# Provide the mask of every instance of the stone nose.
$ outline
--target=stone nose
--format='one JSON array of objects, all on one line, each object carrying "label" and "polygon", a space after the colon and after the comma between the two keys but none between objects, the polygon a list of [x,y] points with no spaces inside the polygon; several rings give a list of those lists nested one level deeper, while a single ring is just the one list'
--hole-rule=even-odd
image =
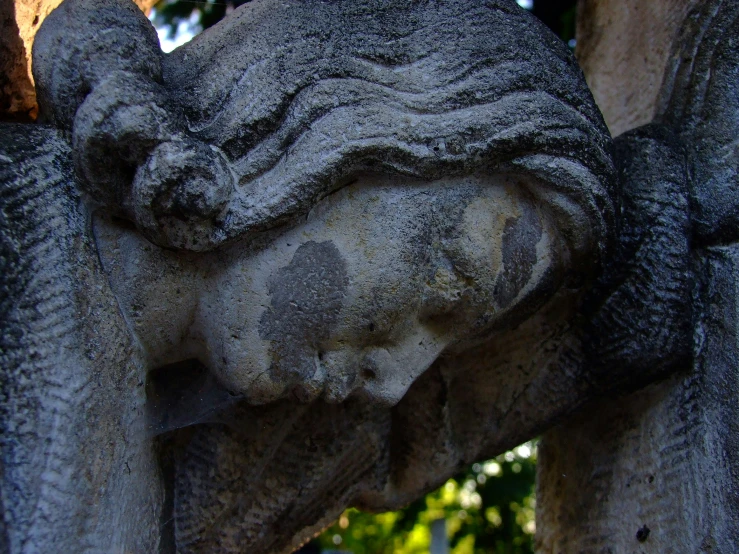
[{"label": "stone nose", "polygon": [[356,394],[390,406],[398,403],[416,376],[401,370],[397,361],[387,349],[380,347],[369,347],[363,349],[347,348],[331,351],[317,352],[315,358],[316,373],[307,381],[293,388],[296,398],[302,401],[305,397],[311,400],[321,395],[327,403],[341,403],[350,396]]}]

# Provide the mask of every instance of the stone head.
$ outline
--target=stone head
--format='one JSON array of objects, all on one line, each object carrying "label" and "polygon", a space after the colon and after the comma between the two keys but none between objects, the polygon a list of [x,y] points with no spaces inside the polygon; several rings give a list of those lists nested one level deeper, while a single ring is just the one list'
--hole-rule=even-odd
[{"label": "stone head", "polygon": [[[113,31],[83,38],[48,24],[40,35],[34,60],[42,117],[72,132],[78,171],[89,200],[117,219],[97,218],[96,232],[104,263],[154,366],[195,355],[229,388],[258,404],[289,395],[304,400],[340,401],[355,392],[389,404],[397,403],[417,377],[441,354],[466,349],[525,320],[559,290],[573,289],[598,270],[612,226],[610,138],[572,55],[512,2],[426,4],[382,1],[368,3],[254,2],[217,27],[165,57],[144,19],[128,7],[111,1],[108,15],[124,21]],[[95,26],[80,16],[72,24],[83,35]],[[113,222],[130,220],[155,249],[127,227]],[[70,0],[51,16],[61,19],[76,3]],[[96,10],[87,11],[90,21],[104,17]],[[179,273],[180,288],[167,284]]]}]

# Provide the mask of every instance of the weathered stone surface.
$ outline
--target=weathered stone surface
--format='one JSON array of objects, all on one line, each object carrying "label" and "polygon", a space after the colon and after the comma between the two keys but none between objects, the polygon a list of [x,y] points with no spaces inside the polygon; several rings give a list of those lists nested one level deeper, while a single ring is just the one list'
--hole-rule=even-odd
[{"label": "weathered stone surface", "polygon": [[666,65],[679,34],[681,24],[692,7],[698,4],[700,0],[662,0],[645,2],[640,0],[580,0],[577,7],[577,37],[576,56],[585,74],[589,86],[613,136],[617,136],[626,131],[651,122],[658,111],[659,97]]},{"label": "weathered stone surface", "polygon": [[[352,503],[376,510],[398,506],[437,486],[463,465],[521,441],[582,400],[565,392],[554,353],[573,348],[566,336],[584,286],[599,270],[608,252],[613,223],[611,140],[569,51],[514,2],[447,2],[435,7],[389,1],[366,3],[254,2],[169,57],[162,56],[149,23],[133,5],[122,1],[68,0],[48,17],[35,42],[34,65],[42,120],[67,133],[73,143],[58,154],[70,192],[41,177],[37,186],[63,198],[81,214],[70,229],[3,224],[3,238],[38,228],[52,236],[79,235],[83,251],[61,250],[102,278],[97,287],[120,308],[94,326],[105,352],[123,356],[107,360],[106,375],[137,375],[126,389],[96,390],[94,398],[110,415],[135,414],[121,423],[127,447],[143,449],[136,466],[114,449],[101,449],[136,478],[130,499],[112,508],[96,501],[94,518],[82,499],[51,510],[62,542],[76,532],[81,550],[95,551],[99,536],[82,522],[102,521],[122,531],[108,543],[122,549],[192,552],[288,552]],[[7,531],[14,552],[37,531],[52,532],[16,505]],[[45,495],[27,484],[29,462],[19,461],[4,484],[38,503]],[[26,178],[14,160],[24,160],[22,147],[8,154],[4,190],[22,189]],[[38,370],[31,359],[9,374],[20,383]],[[23,343],[7,346],[5,355],[27,361],[30,349]],[[21,312],[7,333],[26,335],[29,322]],[[12,465],[17,447],[10,433],[2,459]],[[29,457],[45,458],[45,443],[27,443]],[[49,282],[64,278],[63,265],[41,272]],[[6,296],[17,311],[25,298],[16,286]],[[79,296],[77,313],[86,314],[96,295]],[[26,410],[35,417],[52,409],[42,404]],[[4,425],[13,427],[15,410],[4,412]],[[94,409],[71,410],[82,422]],[[83,363],[76,374],[97,381]],[[94,320],[82,315],[73,320],[84,328]],[[7,129],[4,143],[24,130]],[[32,425],[27,432],[40,438],[44,432]],[[110,432],[104,424],[85,431]],[[146,529],[134,537],[125,529]]]},{"label": "weathered stone surface", "polygon": [[[583,551],[702,552],[736,552],[739,538],[736,427],[737,330],[736,163],[735,135],[736,113],[736,23],[739,12],[735,3],[709,0],[700,3],[685,20],[666,70],[656,118],[662,125],[642,128],[618,137],[616,151],[625,194],[647,204],[640,221],[634,219],[623,240],[636,231],[656,239],[660,254],[638,251],[635,260],[664,261],[665,270],[639,274],[621,290],[631,294],[610,319],[616,323],[615,350],[650,344],[639,356],[622,356],[621,362],[637,368],[647,378],[665,370],[665,363],[681,370],[667,380],[638,392],[592,403],[579,415],[544,435],[540,456],[537,513],[538,544],[541,552]],[[692,289],[692,318],[687,310],[665,311],[664,306],[679,306],[679,290]],[[595,328],[596,349],[609,357],[610,336]],[[667,245],[658,236],[679,237],[681,232],[689,241]],[[655,198],[655,176],[665,179],[661,194]],[[610,373],[624,373],[618,364],[610,364]],[[690,215],[689,229],[684,216],[688,207]],[[689,341],[684,338],[688,327],[692,328]],[[644,141],[656,141],[646,149]]]},{"label": "weathered stone surface", "polygon": [[[449,178],[431,183],[377,175],[362,175],[354,183],[323,200],[301,225],[262,234],[259,241],[243,242],[192,258],[153,248],[149,243],[112,221],[101,220],[94,225],[102,259],[123,308],[156,365],[177,362],[186,351],[204,361],[231,390],[247,396],[252,402],[264,403],[289,394],[306,401],[318,398],[341,401],[356,391],[391,405],[397,403],[411,384],[446,348],[465,350],[497,330],[534,313],[563,283],[567,260],[547,212],[534,204],[534,197],[520,196],[521,179],[484,177]],[[162,318],[162,303],[179,307]],[[522,220],[530,234],[515,233]],[[501,296],[501,282],[508,283],[505,295]],[[520,262],[523,254],[529,256],[527,265]],[[170,290],[175,282],[181,293]]]},{"label": "weathered stone surface", "polygon": [[[625,397],[602,400],[568,423],[546,433],[540,451],[540,467],[537,500],[537,552],[646,552],[663,553],[704,552],[731,553],[739,548],[737,485],[739,465],[735,424],[739,415],[737,383],[739,297],[737,293],[739,253],[736,246],[707,248],[696,261],[696,272],[704,278],[698,293],[700,310],[695,325],[695,362],[685,356],[682,371],[664,381]],[[646,540],[640,542],[637,532],[646,526],[650,531]]]},{"label": "weathered stone surface", "polygon": [[727,244],[739,240],[739,186],[737,140],[739,133],[739,98],[736,75],[739,64],[739,50],[736,37],[739,30],[739,7],[736,3],[712,0],[704,2],[692,12],[681,30],[680,38],[667,67],[664,86],[660,99],[658,120],[675,128],[688,149],[694,183],[691,193],[695,238],[700,245]]},{"label": "weathered stone surface", "polygon": [[637,384],[636,375],[644,384],[671,370],[692,355],[692,315],[691,300],[695,280],[691,263],[691,239],[692,225],[689,206],[689,172],[686,150],[670,128],[658,125],[647,125],[621,135],[615,142],[615,159],[619,177],[619,209],[621,214],[618,245],[603,274],[597,281],[584,310],[587,321],[583,338],[587,370],[592,379],[607,389],[622,382],[632,387]]},{"label": "weathered stone surface", "polygon": [[2,478],[0,488],[3,510],[2,543],[6,552],[84,551],[91,552],[109,551],[111,544],[122,551],[151,552],[157,548],[161,495],[156,458],[144,428],[146,370],[141,353],[128,328],[101,267],[89,228],[89,213],[81,202],[71,163],[69,146],[58,131],[46,127],[3,124],[0,128],[0,230],[0,368],[0,446],[2,453]]},{"label": "weathered stone surface", "polygon": [[[725,163],[726,137],[699,150],[685,138],[711,135],[682,117],[630,133],[613,143],[570,51],[513,1],[448,0],[434,5],[393,0],[362,2],[254,1],[168,57],[160,52],[152,26],[132,3],[121,0],[67,0],[46,19],[37,37],[33,61],[42,120],[51,126],[0,127],[0,233],[4,326],[2,330],[2,535],[8,551],[290,552],[350,505],[376,510],[396,508],[437,487],[462,468],[535,436],[600,395],[634,390],[683,368],[693,351],[695,300],[729,296],[731,279],[708,279],[698,295],[695,275],[732,274],[724,262],[702,268],[719,250],[701,251],[715,235],[729,239],[730,214],[702,207],[706,224],[694,226],[690,212],[721,193],[690,179],[697,166]],[[613,535],[598,511],[586,533],[557,529],[559,496],[543,494],[542,544],[558,548]],[[659,430],[676,428],[659,403],[672,392],[657,388],[622,409],[622,414],[665,413]],[[553,431],[547,438],[542,476],[575,459],[550,457],[569,436]],[[585,422],[573,444],[599,432],[596,416]],[[708,395],[716,374],[710,368],[697,390]],[[594,448],[596,467],[621,468],[618,456],[601,462]],[[730,46],[720,68],[734,68]],[[713,75],[711,89],[729,82]],[[726,115],[716,99],[710,113]],[[566,506],[587,505],[579,496]]]},{"label": "weathered stone surface", "polygon": [[[38,109],[32,74],[31,55],[35,35],[45,18],[60,4],[62,0],[3,0],[0,4],[0,121],[30,121],[36,118]],[[147,14],[157,0],[133,0]]]}]

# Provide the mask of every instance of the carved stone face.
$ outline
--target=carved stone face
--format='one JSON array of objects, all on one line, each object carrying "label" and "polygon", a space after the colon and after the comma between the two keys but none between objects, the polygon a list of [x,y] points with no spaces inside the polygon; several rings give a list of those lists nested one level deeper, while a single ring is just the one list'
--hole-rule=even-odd
[{"label": "carved stone face", "polygon": [[[199,255],[183,290],[155,284],[182,269],[162,272],[175,259],[185,267],[193,262],[148,246],[125,231],[100,224],[97,234],[103,259],[116,289],[121,291],[131,319],[141,327],[143,343],[162,341],[144,330],[176,326],[177,318],[167,317],[152,325],[150,306],[174,305],[183,294],[198,300],[184,339],[170,347],[170,362],[185,353],[196,353],[230,390],[245,395],[252,403],[263,403],[288,395],[305,402],[320,396],[335,403],[355,392],[385,404],[397,404],[412,383],[445,350],[462,349],[488,337],[512,312],[521,320],[538,308],[561,283],[563,262],[568,255],[546,205],[536,200],[534,184],[509,175],[450,178],[434,182],[367,174],[317,204],[302,222],[231,246],[221,252]],[[132,250],[121,241],[137,246],[139,264],[129,265],[119,255]]]},{"label": "carved stone face", "polygon": [[[60,282],[71,283],[69,320],[80,323],[75,343],[44,333],[27,353],[35,375],[45,374],[35,344],[51,344],[43,361],[66,372],[59,394],[45,380],[37,396],[46,400],[55,436],[59,466],[35,461],[29,484],[53,466],[93,474],[83,494],[53,495],[60,516],[48,536],[69,534],[62,550],[73,552],[89,521],[97,522],[92,550],[157,551],[163,522],[175,522],[173,544],[179,552],[286,552],[346,507],[357,503],[377,509],[402,505],[455,473],[463,464],[526,438],[569,407],[581,374],[559,372],[558,354],[578,359],[566,329],[578,305],[573,301],[606,259],[614,228],[612,141],[571,52],[511,0],[445,0],[440,2],[263,0],[248,3],[228,19],[166,57],[148,21],[128,0],[67,0],[44,22],[33,53],[40,114],[54,140],[33,156],[59,155],[44,186],[79,211],[77,220],[39,208],[35,217],[61,229],[58,237],[73,268]],[[199,397],[178,361],[190,360],[212,384],[210,373],[243,398],[230,397],[213,418],[183,417],[177,443],[155,451],[144,428],[153,418],[144,413],[155,401],[144,384],[159,376]],[[35,245],[36,229],[26,222],[33,255],[56,262]],[[30,513],[50,503],[45,495],[27,495]],[[66,524],[67,498],[79,498],[73,525]],[[196,411],[175,393],[172,411]],[[40,306],[57,306],[44,289],[35,296]],[[27,457],[47,461],[50,449],[44,445]],[[85,242],[91,213],[94,241]],[[12,169],[26,181],[37,173]],[[110,539],[111,528],[132,537]],[[59,170],[65,186],[50,179]]]},{"label": "carved stone face", "polygon": [[304,401],[320,395],[336,403],[356,390],[384,403],[396,404],[416,378],[447,348],[471,343],[485,337],[511,310],[533,311],[559,284],[562,245],[544,207],[538,205],[519,179],[504,176],[456,178],[431,183],[379,176],[365,176],[319,203],[301,224],[258,241],[233,246],[220,258],[223,269],[206,284],[202,308],[203,317],[214,323],[204,329],[207,362],[231,389],[245,394],[254,402],[273,400],[289,393]]},{"label": "carved stone face", "polygon": [[[283,3],[267,13],[257,4],[233,17],[226,32],[207,34],[154,65],[117,73],[101,61],[100,72],[109,72],[79,106],[73,123],[78,160],[90,194],[112,204],[150,240],[165,247],[201,252],[200,256],[157,254],[176,268],[166,274],[183,282],[189,302],[173,295],[155,262],[116,281],[153,366],[197,356],[230,388],[258,404],[290,395],[305,401],[320,397],[336,402],[355,392],[395,405],[415,379],[444,351],[460,350],[530,316],[561,284],[565,275],[588,275],[603,255],[611,221],[609,136],[575,65],[563,45],[549,42],[518,8],[505,1],[483,6],[450,1],[442,13],[420,5],[389,1],[375,5]],[[48,112],[63,123],[65,103],[78,95],[62,96]],[[129,102],[140,106],[140,122],[119,111]],[[119,160],[120,173],[98,163],[101,159]],[[104,256],[126,250],[100,246]],[[111,276],[126,263],[109,262]],[[151,82],[160,69],[164,87]],[[54,64],[42,57],[39,72]],[[525,60],[516,46],[524,44],[529,54]],[[384,33],[397,34],[397,40],[380,40]],[[146,309],[158,305],[175,306],[167,310]]]}]

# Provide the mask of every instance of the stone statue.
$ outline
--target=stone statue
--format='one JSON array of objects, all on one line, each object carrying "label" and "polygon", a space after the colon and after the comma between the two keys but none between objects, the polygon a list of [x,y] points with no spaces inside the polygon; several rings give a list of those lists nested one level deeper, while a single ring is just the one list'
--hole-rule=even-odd
[{"label": "stone statue", "polygon": [[41,124],[0,126],[0,358],[2,362],[0,552],[291,552],[352,505],[374,510],[394,509],[428,492],[474,460],[485,459],[540,433],[598,395],[634,390],[670,373],[691,351],[690,189],[681,139],[669,126],[649,126],[613,143],[571,52],[512,0],[422,3],[387,0],[337,3],[253,1],[172,54],[163,55],[147,18],[128,0],[66,0],[45,21],[35,40],[33,65]]}]

